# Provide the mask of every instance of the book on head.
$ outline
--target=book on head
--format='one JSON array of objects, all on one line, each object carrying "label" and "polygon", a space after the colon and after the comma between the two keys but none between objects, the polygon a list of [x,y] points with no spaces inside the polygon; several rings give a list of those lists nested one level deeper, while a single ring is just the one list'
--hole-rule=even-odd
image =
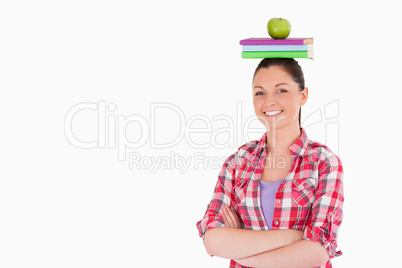
[{"label": "book on head", "polygon": [[251,38],[244,39],[240,41],[240,45],[300,45],[313,44],[313,38],[287,38],[283,39],[263,38],[253,38],[255,37]]},{"label": "book on head", "polygon": [[242,47],[242,51],[302,51],[313,50],[313,44],[307,44],[305,45],[243,45]]},{"label": "book on head", "polygon": [[314,54],[312,50],[308,50],[306,51],[243,51],[242,54],[242,58],[307,58],[312,59],[314,58]]}]

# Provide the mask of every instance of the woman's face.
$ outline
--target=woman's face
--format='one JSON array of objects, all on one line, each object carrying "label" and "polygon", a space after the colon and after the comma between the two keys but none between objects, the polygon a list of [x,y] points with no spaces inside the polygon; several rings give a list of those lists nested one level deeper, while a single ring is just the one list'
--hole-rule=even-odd
[{"label": "woman's face", "polygon": [[306,88],[301,92],[299,86],[287,72],[282,68],[278,66],[272,66],[268,68],[261,68],[255,75],[253,82],[253,101],[255,113],[261,122],[266,126],[267,130],[283,128],[287,126],[293,126],[292,124],[298,125],[299,108],[307,102],[308,93],[308,89]]}]

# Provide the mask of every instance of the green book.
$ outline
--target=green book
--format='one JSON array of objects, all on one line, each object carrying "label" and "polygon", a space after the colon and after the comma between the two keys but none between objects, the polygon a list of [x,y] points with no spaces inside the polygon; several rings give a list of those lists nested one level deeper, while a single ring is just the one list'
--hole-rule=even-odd
[{"label": "green book", "polygon": [[306,58],[313,59],[314,55],[313,56],[313,51],[309,50],[305,51],[243,51],[242,54],[242,58]]}]

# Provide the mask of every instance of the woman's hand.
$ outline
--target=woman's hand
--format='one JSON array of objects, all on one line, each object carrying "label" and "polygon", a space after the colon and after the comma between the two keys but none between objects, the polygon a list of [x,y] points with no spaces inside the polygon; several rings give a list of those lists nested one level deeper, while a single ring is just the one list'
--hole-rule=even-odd
[{"label": "woman's hand", "polygon": [[241,228],[241,222],[234,208],[224,205],[223,210],[223,218],[225,226],[230,227],[237,228]]}]

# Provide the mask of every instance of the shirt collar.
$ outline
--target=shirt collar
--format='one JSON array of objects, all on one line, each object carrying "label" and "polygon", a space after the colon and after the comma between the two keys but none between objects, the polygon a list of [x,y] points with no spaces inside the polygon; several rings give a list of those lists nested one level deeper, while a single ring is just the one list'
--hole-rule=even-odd
[{"label": "shirt collar", "polygon": [[[307,136],[303,128],[300,128],[301,132],[301,134],[298,139],[294,142],[294,144],[290,146],[290,150],[293,154],[301,156],[305,153],[308,147],[311,142]],[[255,152],[257,154],[261,153],[262,150],[265,150],[266,146],[266,142],[267,134],[266,132],[258,142]]]}]

